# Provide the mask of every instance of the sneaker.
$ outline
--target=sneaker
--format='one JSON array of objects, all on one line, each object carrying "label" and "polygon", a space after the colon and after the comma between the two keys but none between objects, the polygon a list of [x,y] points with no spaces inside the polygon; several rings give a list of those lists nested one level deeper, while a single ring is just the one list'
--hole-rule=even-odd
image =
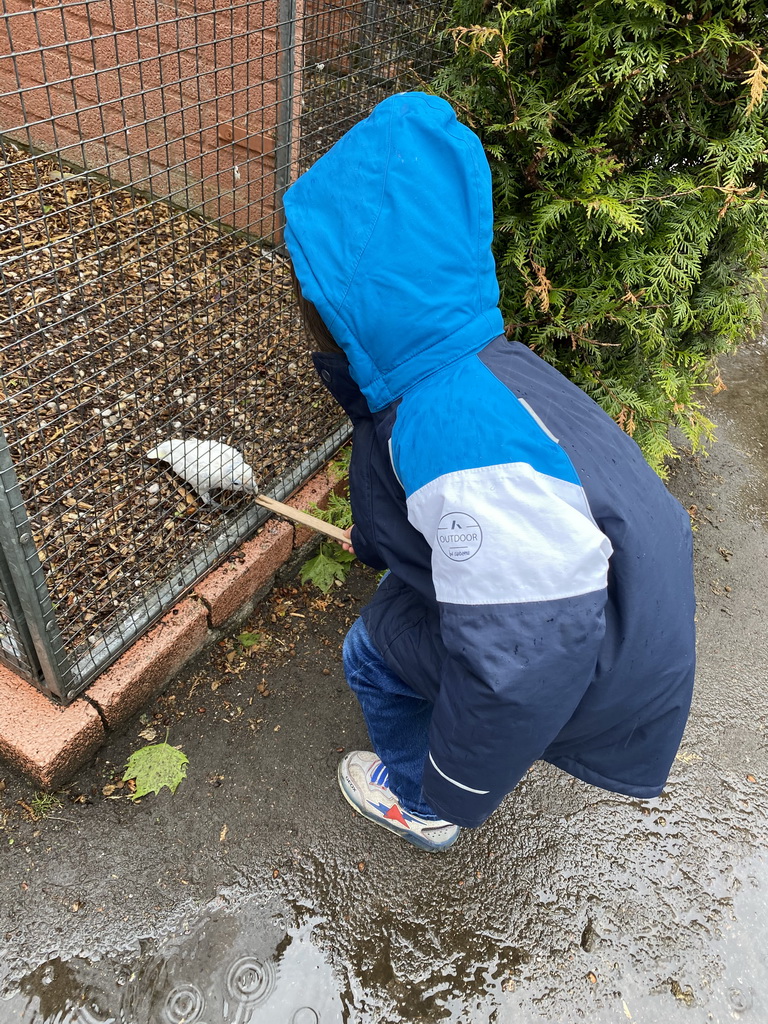
[{"label": "sneaker", "polygon": [[374,753],[363,751],[355,751],[344,756],[339,765],[338,772],[339,785],[344,796],[351,806],[362,815],[395,833],[419,848],[430,851],[446,851],[456,840],[460,831],[459,826],[440,819],[427,819],[404,809],[388,787],[388,770]]}]

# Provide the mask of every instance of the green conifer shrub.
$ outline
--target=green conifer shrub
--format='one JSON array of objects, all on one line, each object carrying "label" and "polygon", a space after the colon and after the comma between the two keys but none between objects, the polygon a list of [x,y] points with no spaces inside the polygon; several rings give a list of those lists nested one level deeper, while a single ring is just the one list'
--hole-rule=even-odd
[{"label": "green conifer shrub", "polygon": [[666,458],[675,453],[667,430],[675,422],[695,448],[711,437],[712,426],[700,408],[701,388],[718,384],[715,359],[753,332],[761,317],[763,274],[768,260],[768,201],[765,194],[768,157],[768,5],[760,0],[664,3],[659,0],[544,0],[526,5],[508,0],[493,6],[478,0],[453,0],[450,35],[455,51],[432,86],[482,138],[492,168],[496,222],[495,251],[507,333],[528,345],[581,386],[639,443],[650,463],[664,476]]}]

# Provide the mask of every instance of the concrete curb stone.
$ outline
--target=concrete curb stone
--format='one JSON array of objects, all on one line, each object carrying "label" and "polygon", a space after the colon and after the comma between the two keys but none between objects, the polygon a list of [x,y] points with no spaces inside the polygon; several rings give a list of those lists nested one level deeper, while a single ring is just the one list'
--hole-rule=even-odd
[{"label": "concrete curb stone", "polygon": [[208,625],[215,628],[223,624],[262,587],[270,582],[278,569],[290,556],[293,550],[293,529],[290,524],[270,520],[259,535],[244,544],[222,565],[199,582],[193,592],[204,604],[208,611]]},{"label": "concrete curb stone", "polygon": [[208,639],[208,614],[204,603],[191,597],[180,602],[145,635],[137,640],[119,659],[95,680],[85,692],[84,697],[98,709],[107,729],[113,729],[136,713],[140,707],[165,686],[185,662],[205,646]]},{"label": "concrete curb stone", "polygon": [[44,789],[55,789],[61,786],[74,769],[91,757],[106,739],[106,731],[98,711],[87,700],[78,700],[66,708],[56,706],[45,695],[4,667],[0,667],[0,756],[22,774]]}]

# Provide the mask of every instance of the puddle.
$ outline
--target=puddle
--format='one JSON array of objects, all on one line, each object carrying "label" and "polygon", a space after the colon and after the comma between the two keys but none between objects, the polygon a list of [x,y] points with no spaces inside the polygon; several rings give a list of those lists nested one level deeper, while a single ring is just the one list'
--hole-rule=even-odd
[{"label": "puddle", "polygon": [[82,954],[65,959],[38,945],[34,963],[0,987],[1,1024],[478,1024],[721,1024],[727,1019],[762,1024],[768,1019],[768,860],[764,854],[768,797],[765,773],[727,777],[713,759],[685,746],[674,773],[678,777],[656,801],[639,802],[594,792],[543,765],[484,830],[462,837],[461,856],[419,859],[417,853],[380,841],[377,855],[364,863],[355,845],[378,840],[361,821],[358,839],[353,822],[343,853],[318,843],[290,863],[265,901],[263,882],[244,881],[174,926],[164,937],[138,940],[128,952],[94,956],[93,935],[81,932]]},{"label": "puddle", "polygon": [[[765,833],[761,784],[737,779],[720,782],[713,764],[685,750],[678,771],[684,777],[656,801],[636,802],[590,793],[545,769],[527,797],[552,782],[544,804],[566,806],[568,787],[589,801],[558,820],[551,817],[537,833],[538,807],[515,801],[512,821],[489,823],[483,836],[477,833],[460,869],[447,860],[429,865],[430,889],[420,888],[421,871],[403,879],[394,861],[370,865],[360,878],[340,870],[329,872],[323,860],[309,856],[294,871],[290,886],[319,916],[316,937],[340,967],[346,1021],[369,1024],[588,1024],[709,1024],[733,1019],[762,1024],[768,1019],[768,927],[768,860],[754,855]],[[344,906],[343,921],[333,910]]]},{"label": "puddle", "polygon": [[312,938],[315,922],[310,919],[297,928],[286,928],[279,915],[266,919],[259,913],[250,913],[246,906],[235,913],[225,909],[205,917],[179,935],[161,942],[142,943],[137,955],[91,962],[85,959],[51,960],[8,988],[0,1005],[0,1018],[26,1024],[341,1024],[343,1019],[338,986],[331,968]]}]

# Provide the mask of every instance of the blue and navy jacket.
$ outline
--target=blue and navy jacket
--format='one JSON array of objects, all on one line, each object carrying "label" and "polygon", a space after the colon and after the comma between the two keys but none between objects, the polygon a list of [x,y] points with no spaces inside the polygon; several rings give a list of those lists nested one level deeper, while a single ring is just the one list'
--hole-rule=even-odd
[{"label": "blue and navy jacket", "polygon": [[648,466],[635,443],[583,392],[526,347],[504,337],[492,252],[491,174],[481,145],[444,100],[413,92],[383,101],[293,185],[286,194],[286,241],[304,296],[315,305],[345,355],[315,355],[317,370],[355,425],[350,479],[355,553],[368,565],[391,570],[363,614],[369,634],[391,668],[434,705],[423,795],[439,816],[463,826],[479,825],[538,759],[544,759],[588,783],[643,799],[659,795],[677,750],[690,706],[694,669],[694,606],[689,516]]}]

